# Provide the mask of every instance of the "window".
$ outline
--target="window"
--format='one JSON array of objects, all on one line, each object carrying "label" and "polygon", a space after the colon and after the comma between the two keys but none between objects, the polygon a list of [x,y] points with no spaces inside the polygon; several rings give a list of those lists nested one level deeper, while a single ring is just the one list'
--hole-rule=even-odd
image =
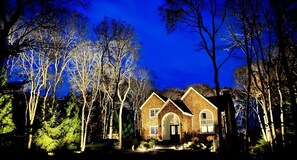
[{"label": "window", "polygon": [[158,108],[156,109],[150,109],[150,117],[152,118],[156,117],[157,112],[158,114],[159,109]]},{"label": "window", "polygon": [[200,117],[200,122],[201,126],[200,131],[203,133],[213,133],[214,131],[214,123],[213,116],[212,112],[208,110],[205,110],[201,112]]},{"label": "window", "polygon": [[150,126],[150,135],[158,135],[158,127],[156,126]]}]

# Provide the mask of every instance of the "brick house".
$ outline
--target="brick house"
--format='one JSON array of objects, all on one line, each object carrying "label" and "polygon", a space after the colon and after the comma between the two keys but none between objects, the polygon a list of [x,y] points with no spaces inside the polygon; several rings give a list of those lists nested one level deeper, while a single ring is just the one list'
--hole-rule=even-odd
[{"label": "brick house", "polygon": [[141,119],[142,125],[141,136],[145,139],[154,139],[179,142],[183,141],[187,135],[192,135],[204,137],[209,136],[213,136],[216,148],[218,148],[218,138],[219,140],[218,131],[218,113],[221,112],[222,132],[222,136],[225,141],[227,141],[228,137],[236,136],[237,134],[235,119],[234,106],[231,98],[228,94],[212,97],[205,97],[198,93],[194,88],[190,87],[179,100],[173,100],[153,92],[143,104],[140,108],[141,112]]}]

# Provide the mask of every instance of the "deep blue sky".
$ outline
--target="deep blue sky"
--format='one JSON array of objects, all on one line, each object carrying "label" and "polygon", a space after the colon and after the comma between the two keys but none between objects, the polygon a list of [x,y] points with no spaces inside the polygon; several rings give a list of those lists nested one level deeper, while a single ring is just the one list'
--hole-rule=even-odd
[{"label": "deep blue sky", "polygon": [[[207,84],[214,88],[213,73],[213,69],[210,58],[208,56],[204,51],[197,51],[195,48],[194,43],[200,42],[197,33],[191,33],[185,30],[181,30],[179,29],[170,34],[167,34],[164,21],[162,22],[158,12],[158,7],[163,4],[163,0],[91,0],[90,5],[86,12],[86,14],[94,25],[103,20],[104,16],[124,21],[132,25],[135,29],[139,41],[143,44],[141,49],[139,63],[141,67],[150,68],[155,74],[157,77],[156,82],[158,89],[174,88],[178,88],[182,89],[192,84]],[[233,76],[233,69],[240,64],[234,59],[230,59],[223,67],[220,71],[219,76],[221,88],[226,87],[231,87],[234,85]]]}]

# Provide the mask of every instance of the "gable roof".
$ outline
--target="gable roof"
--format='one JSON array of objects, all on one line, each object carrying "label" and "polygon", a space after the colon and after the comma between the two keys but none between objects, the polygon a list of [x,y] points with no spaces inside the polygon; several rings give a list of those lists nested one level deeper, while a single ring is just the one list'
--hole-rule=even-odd
[{"label": "gable roof", "polygon": [[[167,104],[171,102],[173,105],[174,103],[174,106],[180,110],[184,115],[193,116],[192,112],[188,109],[186,105],[180,100],[174,100],[174,101],[169,98],[168,98],[164,105],[162,107],[157,114],[161,112],[166,106]],[[175,104],[177,103],[180,105]]]},{"label": "gable roof", "polygon": [[151,97],[155,96],[165,103],[165,100],[167,100],[167,98],[163,96],[160,96],[154,92],[152,92],[152,93],[142,105],[141,104],[140,111],[142,109],[144,105],[148,102]]},{"label": "gable roof", "polygon": [[194,91],[194,93],[195,93],[207,102],[216,109],[218,109],[215,105],[206,98],[203,96],[192,87],[189,87],[189,88],[186,92],[181,98],[182,102],[184,98],[188,95],[190,91]]},{"label": "gable roof", "polygon": [[187,113],[192,114],[192,113],[186,105],[182,100],[173,100],[174,103],[182,110],[183,110],[183,112]]}]

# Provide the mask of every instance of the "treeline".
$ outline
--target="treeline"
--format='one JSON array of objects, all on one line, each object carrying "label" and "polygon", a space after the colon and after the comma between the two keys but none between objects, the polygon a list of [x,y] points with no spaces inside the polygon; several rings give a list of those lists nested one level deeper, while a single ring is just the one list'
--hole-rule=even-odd
[{"label": "treeline", "polygon": [[296,1],[287,0],[283,1],[273,0],[261,1],[263,0],[228,0],[220,1],[212,0],[208,1],[200,0],[169,0],[159,7],[159,12],[165,24],[167,30],[170,34],[179,27],[185,28],[195,34],[198,40],[195,45],[199,50],[204,51],[210,58],[214,72],[214,82],[217,96],[220,92],[219,71],[231,56],[239,59],[246,64],[240,68],[236,69],[234,74],[236,83],[235,90],[240,92],[236,98],[244,104],[240,111],[245,113],[242,121],[244,124],[244,130],[240,132],[244,135],[245,143],[244,149],[245,153],[250,153],[254,154],[254,147],[257,146],[259,151],[259,144],[251,141],[251,117],[255,114],[260,125],[260,131],[262,138],[261,146],[266,145],[265,151],[274,152],[282,151],[289,148],[292,149],[296,142],[296,131],[297,127],[296,120],[297,115],[296,108],[296,84],[297,80],[296,69],[296,59],[297,61],[296,46],[296,21],[295,14],[297,9],[296,5]]},{"label": "treeline", "polygon": [[[137,39],[136,34],[132,26],[122,21],[106,17],[92,29],[87,19],[67,6],[80,4],[80,1],[36,1],[1,1],[1,6],[4,11],[1,16],[1,39],[6,40],[1,45],[1,67],[2,71],[1,78],[1,92],[0,96],[1,114],[0,133],[2,137],[1,142],[2,147],[16,146],[13,141],[20,137],[24,143],[17,146],[25,145],[27,149],[42,149],[49,152],[59,149],[72,149],[84,151],[87,143],[94,142],[101,138],[113,138],[115,132],[118,136],[122,147],[122,137],[127,140],[138,134],[139,113],[138,108],[148,95],[152,88],[151,74],[149,70],[137,66],[141,44]],[[13,135],[13,139],[7,138]]]}]

